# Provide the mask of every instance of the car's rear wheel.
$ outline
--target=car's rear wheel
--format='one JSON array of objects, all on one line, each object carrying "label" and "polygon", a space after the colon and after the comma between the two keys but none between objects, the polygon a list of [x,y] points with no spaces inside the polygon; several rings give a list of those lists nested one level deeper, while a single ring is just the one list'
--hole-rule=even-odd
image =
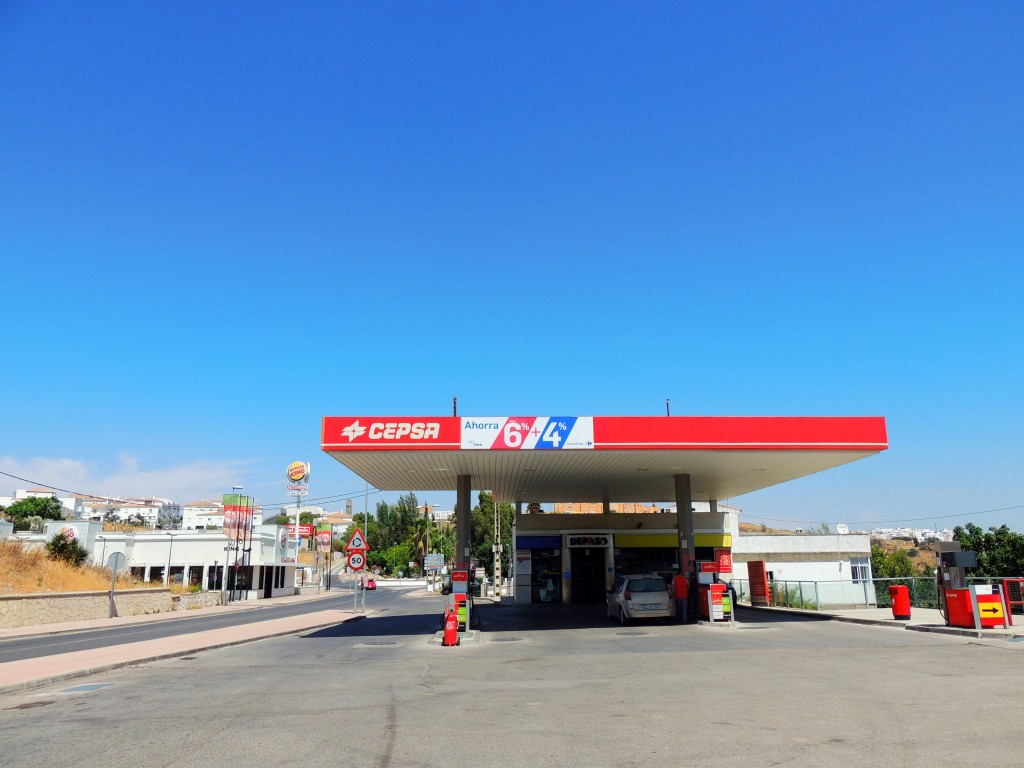
[{"label": "car's rear wheel", "polygon": [[623,608],[620,607],[619,612],[619,621],[622,626],[626,626],[628,624],[628,620],[625,613]]}]

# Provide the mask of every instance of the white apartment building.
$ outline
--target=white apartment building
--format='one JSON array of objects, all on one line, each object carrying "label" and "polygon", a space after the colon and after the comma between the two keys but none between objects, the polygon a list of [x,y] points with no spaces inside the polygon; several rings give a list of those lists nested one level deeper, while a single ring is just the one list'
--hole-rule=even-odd
[{"label": "white apartment building", "polygon": [[182,507],[182,530],[222,529],[224,522],[224,511],[222,502],[203,500],[187,502]]},{"label": "white apartment building", "polygon": [[[180,528],[184,530],[222,530],[224,523],[224,512],[222,502],[200,500],[186,503],[182,508],[182,520]],[[262,506],[254,506],[253,511],[253,525],[258,526],[264,523],[264,512]]]}]

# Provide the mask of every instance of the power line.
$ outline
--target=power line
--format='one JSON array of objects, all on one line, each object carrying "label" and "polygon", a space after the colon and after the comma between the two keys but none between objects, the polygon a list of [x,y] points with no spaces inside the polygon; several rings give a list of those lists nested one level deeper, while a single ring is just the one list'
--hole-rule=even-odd
[{"label": "power line", "polygon": [[[856,525],[865,525],[872,524],[910,522],[932,521],[940,519],[948,519],[968,517],[1024,508],[1024,504],[999,508],[946,515],[933,515],[917,518],[903,518],[888,520],[852,521],[847,524]],[[743,514],[746,519],[814,525],[818,521],[785,519],[777,518],[756,516]]]},{"label": "power line", "polygon": [[[109,497],[104,495],[92,494],[68,489],[29,479],[5,472],[0,471],[1,475],[23,482],[29,485],[63,493],[115,504],[124,503],[125,498]],[[306,500],[306,503],[317,502],[327,503],[363,496],[367,491],[354,491],[335,495],[315,498]],[[296,502],[277,502],[273,503],[257,505],[265,509],[279,509],[294,506]],[[369,490],[370,495],[381,493],[380,489]]]},{"label": "power line", "polygon": [[[305,499],[303,503],[327,502],[338,501],[351,498],[361,497],[365,495],[368,491],[355,491],[333,496]],[[295,502],[278,502],[270,504],[260,504],[259,506],[264,509],[275,509],[291,507],[295,507]],[[372,495],[382,493],[381,489],[370,489],[367,494]]]},{"label": "power line", "polygon": [[20,477],[6,472],[0,471],[1,475],[27,483],[27,484],[77,496],[81,496],[99,500],[117,502],[117,499],[100,495],[87,494],[79,491],[75,491]]}]

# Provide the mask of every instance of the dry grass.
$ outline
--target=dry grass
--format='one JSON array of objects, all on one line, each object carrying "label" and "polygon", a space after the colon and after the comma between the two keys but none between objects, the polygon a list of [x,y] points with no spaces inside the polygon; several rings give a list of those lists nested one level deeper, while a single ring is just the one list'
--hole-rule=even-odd
[{"label": "dry grass", "polygon": [[132,532],[146,533],[153,532],[149,526],[141,526],[124,523],[115,523],[107,521],[103,521],[102,528],[103,532],[113,532],[134,533]]},{"label": "dry grass", "polygon": [[[110,572],[103,568],[86,565],[76,568],[64,562],[47,559],[45,549],[35,547],[26,549],[20,541],[5,540],[0,542],[0,594],[27,594],[109,590],[111,582]],[[149,586],[128,577],[118,577],[117,589],[143,588]]]},{"label": "dry grass", "polygon": [[789,530],[783,530],[765,527],[760,524],[741,522],[739,524],[739,531],[743,534],[781,535],[795,535],[795,531]]}]

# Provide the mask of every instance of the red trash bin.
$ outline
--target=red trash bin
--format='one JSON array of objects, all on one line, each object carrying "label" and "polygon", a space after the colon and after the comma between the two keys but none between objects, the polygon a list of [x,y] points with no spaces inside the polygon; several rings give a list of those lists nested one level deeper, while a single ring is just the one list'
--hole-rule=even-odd
[{"label": "red trash bin", "polygon": [[889,591],[893,616],[894,620],[910,620],[911,616],[911,606],[908,586],[903,585],[890,585]]}]

